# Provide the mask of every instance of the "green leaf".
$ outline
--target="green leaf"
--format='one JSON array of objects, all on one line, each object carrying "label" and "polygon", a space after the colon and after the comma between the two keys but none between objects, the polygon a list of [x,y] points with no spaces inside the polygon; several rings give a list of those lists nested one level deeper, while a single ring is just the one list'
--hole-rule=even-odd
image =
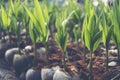
[{"label": "green leaf", "polygon": [[10,25],[10,18],[7,13],[3,7],[4,6],[1,6],[2,12],[2,21],[5,29],[9,31]]},{"label": "green leaf", "polygon": [[7,27],[8,26],[7,23],[8,19],[7,18],[7,14],[3,7],[1,5],[2,11],[2,21],[4,26]]},{"label": "green leaf", "polygon": [[35,33],[34,35],[33,30],[33,25],[32,21],[30,21],[29,28],[29,34],[31,39],[33,43],[36,43]]},{"label": "green leaf", "polygon": [[81,35],[82,41],[82,42],[85,46],[86,45],[85,42],[85,32],[87,24],[87,16],[86,16],[83,22],[82,33],[82,37]]},{"label": "green leaf", "polygon": [[89,0],[85,0],[85,12],[89,14],[90,10],[90,7]]},{"label": "green leaf", "polygon": [[[106,48],[110,47],[108,45],[111,38],[112,34],[113,27],[110,25],[109,24],[108,20],[107,20],[109,16],[110,18],[111,14],[110,16],[108,11],[104,11],[102,15],[101,24],[100,25],[102,32],[102,38],[104,45],[105,43]],[[111,21],[111,20],[110,19],[110,21]]]},{"label": "green leaf", "polygon": [[61,44],[59,43],[61,43],[60,38],[58,33],[56,33],[55,38],[58,45],[62,50]]},{"label": "green leaf", "polygon": [[90,46],[91,42],[91,37],[90,33],[86,28],[85,35],[85,44],[90,51],[91,49],[91,44]]},{"label": "green leaf", "polygon": [[96,49],[98,46],[100,42],[102,35],[102,31],[99,31],[93,38],[92,44],[93,42],[94,44],[93,43],[94,47],[93,45],[93,51],[96,50]]},{"label": "green leaf", "polygon": [[25,9],[30,18],[34,25],[38,24],[37,23],[37,22],[33,14],[31,14],[33,13],[29,11],[29,10],[25,5],[24,7]]},{"label": "green leaf", "polygon": [[21,0],[18,0],[14,1],[14,4],[12,0],[10,1],[11,7],[11,8],[15,17],[18,18],[19,13],[21,4]]},{"label": "green leaf", "polygon": [[[36,28],[39,29],[40,33],[41,33],[40,37],[40,41],[44,43],[46,43],[48,40],[48,30],[46,26],[46,24],[42,11],[41,7],[38,0],[34,0],[34,2],[35,10],[34,8],[35,12],[34,14],[38,24],[37,24]],[[46,12],[46,14],[47,14],[47,13]]]},{"label": "green leaf", "polygon": [[15,32],[17,32],[17,21],[14,15],[13,17],[12,15],[11,20],[11,25],[12,25]]},{"label": "green leaf", "polygon": [[12,11],[14,12],[12,13],[15,13],[15,9],[13,3],[13,1],[11,0],[10,2]]},{"label": "green leaf", "polygon": [[69,36],[66,32],[64,39],[64,44],[63,49],[65,53],[67,45],[67,44]]},{"label": "green leaf", "polygon": [[34,27],[34,23],[33,25],[32,21],[30,21],[29,31],[30,37],[33,43],[34,43],[38,42],[39,38],[38,36],[40,35],[39,31],[35,28],[37,27]]},{"label": "green leaf", "polygon": [[39,0],[34,0],[34,2],[35,10],[34,8],[35,12],[36,16],[35,16],[40,25],[41,26],[36,26],[39,27],[45,36],[46,33],[46,29],[45,22],[42,12],[41,7],[38,1]]},{"label": "green leaf", "polygon": [[43,13],[45,21],[46,22],[48,23],[49,21],[48,8],[45,4],[44,7]]},{"label": "green leaf", "polygon": [[78,24],[76,25],[75,26],[73,30],[74,37],[76,42],[78,42],[79,38],[80,40],[81,35],[79,25]]},{"label": "green leaf", "polygon": [[108,45],[110,44],[108,44],[111,38],[113,30],[113,27],[110,27],[108,31],[108,34],[106,38],[106,47],[110,46]]},{"label": "green leaf", "polygon": [[119,46],[119,41],[118,43],[117,37],[114,33],[113,31],[112,40],[115,42],[116,46]]}]

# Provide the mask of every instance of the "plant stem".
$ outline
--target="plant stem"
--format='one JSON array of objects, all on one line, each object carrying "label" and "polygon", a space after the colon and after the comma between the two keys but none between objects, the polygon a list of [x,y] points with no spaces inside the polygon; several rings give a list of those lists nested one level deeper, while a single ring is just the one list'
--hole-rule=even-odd
[{"label": "plant stem", "polygon": [[46,59],[45,60],[47,66],[48,63],[48,46],[46,42],[45,47],[46,51],[45,55]]},{"label": "plant stem", "polygon": [[8,33],[10,45],[11,47],[11,38],[10,31],[8,31]]},{"label": "plant stem", "polygon": [[65,52],[63,50],[62,57],[62,64],[64,69],[66,70],[66,66],[65,57]]},{"label": "plant stem", "polygon": [[94,52],[90,51],[90,62],[89,63],[90,67],[89,65],[90,73],[89,80],[94,80],[93,71],[93,67],[92,69],[93,64],[92,63],[92,53]]},{"label": "plant stem", "polygon": [[21,54],[20,47],[20,31],[19,32],[18,30],[20,30],[20,23],[19,23],[17,27],[18,27],[17,30],[18,28],[17,32],[18,31],[17,33],[16,31],[18,42],[19,54]]},{"label": "plant stem", "polygon": [[108,73],[108,49],[106,47],[106,70]]},{"label": "plant stem", "polygon": [[118,60],[120,60],[120,50],[118,46]]},{"label": "plant stem", "polygon": [[84,60],[86,63],[86,55],[85,51],[85,47],[84,45],[83,50]]},{"label": "plant stem", "polygon": [[35,56],[37,56],[36,49],[37,47],[35,42],[34,45],[34,52]]},{"label": "plant stem", "polygon": [[34,45],[34,55],[35,53],[33,61],[33,65],[36,65],[37,55],[36,51],[37,47],[35,42]]},{"label": "plant stem", "polygon": [[19,50],[19,54],[21,54],[20,47],[20,37],[18,36],[17,35],[18,39],[18,44],[17,42]]},{"label": "plant stem", "polygon": [[26,23],[28,24],[25,24],[26,34],[26,41],[28,41],[28,37],[27,37],[29,33],[29,29],[28,25],[30,21],[29,19]]}]

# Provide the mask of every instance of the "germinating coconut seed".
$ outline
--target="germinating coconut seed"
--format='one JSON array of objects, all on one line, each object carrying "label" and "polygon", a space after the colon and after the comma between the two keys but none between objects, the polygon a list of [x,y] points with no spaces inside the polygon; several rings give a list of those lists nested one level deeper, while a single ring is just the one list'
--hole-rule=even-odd
[{"label": "germinating coconut seed", "polygon": [[13,62],[13,66],[15,69],[17,75],[19,75],[24,71],[28,69],[32,63],[33,57],[32,56],[24,55],[15,54]]},{"label": "germinating coconut seed", "polygon": [[41,74],[40,70],[29,69],[26,73],[26,80],[43,80],[41,78]]},{"label": "germinating coconut seed", "polygon": [[70,80],[72,78],[64,72],[58,69],[59,70],[56,70],[55,74],[54,72],[53,80]]},{"label": "germinating coconut seed", "polygon": [[18,54],[19,50],[18,48],[11,48],[13,49],[8,49],[5,53],[5,59],[8,63],[12,64],[13,60],[15,54]]},{"label": "germinating coconut seed", "polygon": [[41,71],[41,76],[42,80],[53,80],[53,76],[56,71],[57,70],[61,68],[58,66],[55,67],[49,68],[42,68]]},{"label": "germinating coconut seed", "polygon": [[41,76],[42,80],[53,80],[53,76],[55,72],[55,70],[50,69],[46,68],[42,68],[44,69],[41,69]]},{"label": "germinating coconut seed", "polygon": [[4,79],[0,74],[0,80],[4,80]]},{"label": "germinating coconut seed", "polygon": [[26,72],[22,72],[20,75],[20,79],[22,80],[26,80],[25,79]]}]

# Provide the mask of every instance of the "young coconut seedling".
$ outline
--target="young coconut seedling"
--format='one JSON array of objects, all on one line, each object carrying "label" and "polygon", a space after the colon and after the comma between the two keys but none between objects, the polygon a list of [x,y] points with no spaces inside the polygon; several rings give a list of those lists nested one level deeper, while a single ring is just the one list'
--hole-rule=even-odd
[{"label": "young coconut seedling", "polygon": [[[5,40],[5,36],[4,38],[5,33],[4,28],[2,22],[2,15],[0,15],[0,30],[1,34],[0,32],[1,37],[0,35],[1,39]],[[2,10],[0,8],[0,13],[2,13]]]},{"label": "young coconut seedling", "polygon": [[[80,27],[81,17],[81,13],[82,13],[80,9],[75,9],[77,10],[72,10],[74,11],[70,12],[68,17],[66,18],[65,22],[67,30],[70,35],[71,36],[69,36],[72,41],[75,41],[75,35],[73,30],[75,27],[76,24],[76,27]],[[69,8],[68,7],[68,9],[69,9]],[[67,11],[68,11],[68,10],[67,9]]]},{"label": "young coconut seedling", "polygon": [[[36,53],[36,43],[39,41],[41,41],[47,50],[48,45],[47,47],[48,37],[48,27],[47,29],[45,18],[44,18],[42,10],[38,0],[34,0],[34,7],[33,11],[34,9],[33,13],[26,7],[24,6],[25,9],[30,18],[30,24],[29,31],[30,37],[35,47],[35,56],[37,56]],[[48,53],[46,52],[45,56],[46,54],[46,64],[48,61]],[[47,12],[46,14],[48,14]]]},{"label": "young coconut seedling", "polygon": [[34,45],[34,51],[35,55],[33,63],[34,65],[37,58],[37,56],[36,52],[37,46],[36,45],[39,40],[39,35],[40,33],[39,32],[32,22],[33,21],[30,21],[29,30],[29,34],[32,41]]},{"label": "young coconut seedling", "polygon": [[62,50],[62,64],[64,69],[66,69],[66,59],[65,61],[66,57],[66,50],[68,38],[69,36],[66,30],[66,25],[65,27],[64,21],[63,21],[66,15],[66,14],[63,13],[65,12],[61,13],[60,15],[58,14],[56,18],[57,18],[56,23],[57,32],[55,36],[56,40],[56,41],[58,45]]},{"label": "young coconut seedling", "polygon": [[102,40],[105,46],[106,50],[106,70],[108,73],[108,58],[110,57],[108,57],[109,43],[111,39],[113,27],[112,26],[110,23],[110,15],[108,11],[108,7],[104,7],[104,8],[101,19],[100,26],[100,30],[102,30]]},{"label": "young coconut seedling", "polygon": [[[66,24],[67,28],[68,31],[71,36],[69,37],[73,38],[73,39],[76,43],[77,41],[76,42],[77,37],[76,35],[78,35],[74,33],[75,29],[76,28],[80,28],[76,30],[79,30],[79,33],[81,29],[82,17],[82,11],[79,7],[78,9],[72,11],[69,15],[66,20]],[[80,32],[78,37],[80,38]]]},{"label": "young coconut seedling", "polygon": [[21,8],[21,1],[19,0],[13,2],[12,0],[10,2],[10,6],[12,10],[12,20],[11,18],[13,26],[16,34],[18,43],[17,42],[18,46],[20,55],[21,53],[20,49],[20,45],[21,39],[20,41],[20,36],[22,25],[21,17],[22,15],[20,11],[22,10],[20,10]]},{"label": "young coconut seedling", "polygon": [[113,31],[113,40],[115,43],[117,47],[118,55],[118,62],[120,59],[120,36],[119,38],[120,30],[120,17],[119,19],[120,15],[120,1],[118,5],[117,1],[115,1],[113,5],[113,8],[111,14],[112,14],[111,18],[113,26],[114,26]]},{"label": "young coconut seedling", "polygon": [[1,14],[2,22],[4,29],[8,32],[10,44],[11,42],[10,36],[11,28],[11,24],[10,26],[11,21],[10,16],[11,18],[11,12],[10,8],[7,14],[7,12],[3,6],[1,6],[2,13]]},{"label": "young coconut seedling", "polygon": [[[85,62],[86,60],[86,56],[85,49],[86,51],[85,38],[85,34],[84,36],[85,32],[84,29],[86,28],[82,27],[81,37],[83,46],[83,51],[84,55],[83,53],[84,59]],[[90,9],[91,3],[90,5],[89,0],[85,0],[84,11],[85,9],[84,13],[85,11],[85,15],[89,15],[90,11]],[[86,21],[83,21],[83,25],[81,26],[87,26]],[[85,19],[85,18],[84,17],[84,19]]]},{"label": "young coconut seedling", "polygon": [[88,67],[89,67],[90,73],[89,80],[94,80],[93,72],[92,68],[93,64],[92,60],[93,52],[95,51],[99,44],[101,39],[102,33],[99,29],[99,20],[98,15],[97,17],[94,9],[91,5],[89,12],[90,10],[89,15],[88,17],[87,13],[84,20],[83,29],[83,30],[82,34],[83,32],[82,36],[84,37],[84,43],[90,52],[90,59]]},{"label": "young coconut seedling", "polygon": [[[72,13],[70,20],[71,19],[74,24],[73,26],[74,26],[72,30],[73,34],[73,36],[74,40],[77,45],[77,49],[79,50],[79,42],[81,39],[82,26],[81,28],[82,24],[82,20],[83,20],[82,14],[82,10],[78,8],[78,9],[73,11],[73,15]],[[69,15],[69,17],[70,17],[70,16]]]}]

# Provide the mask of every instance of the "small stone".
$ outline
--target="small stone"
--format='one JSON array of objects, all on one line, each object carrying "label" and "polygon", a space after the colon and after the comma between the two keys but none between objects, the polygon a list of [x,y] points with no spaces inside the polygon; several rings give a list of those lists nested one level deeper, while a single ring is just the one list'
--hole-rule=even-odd
[{"label": "small stone", "polygon": [[113,50],[109,50],[109,53],[114,54],[112,53],[117,53],[117,49]]},{"label": "small stone", "polygon": [[60,68],[60,66],[56,66],[51,68],[53,69],[51,70],[59,70]]},{"label": "small stone", "polygon": [[47,50],[43,47],[39,48],[41,49],[37,49],[36,53],[40,55],[45,55],[46,51]]},{"label": "small stone", "polygon": [[45,57],[46,51],[47,50],[43,47],[41,48],[36,50],[37,55],[38,53],[39,58],[43,60],[44,62],[46,59],[46,55]]},{"label": "small stone", "polygon": [[26,52],[32,52],[32,46],[28,45],[24,48]]},{"label": "small stone", "polygon": [[4,37],[6,39],[4,40],[9,40],[10,38],[8,35]]},{"label": "small stone", "polygon": [[21,36],[26,35],[26,29],[23,29],[20,34]]},{"label": "small stone", "polygon": [[114,56],[117,56],[118,51],[117,50],[117,49],[113,50],[109,50],[108,52],[110,52],[108,53]]},{"label": "small stone", "polygon": [[109,67],[113,67],[117,65],[117,62],[111,61],[113,62],[109,62],[108,65]]},{"label": "small stone", "polygon": [[109,49],[115,49],[117,47],[114,45],[109,47],[111,48]]}]

